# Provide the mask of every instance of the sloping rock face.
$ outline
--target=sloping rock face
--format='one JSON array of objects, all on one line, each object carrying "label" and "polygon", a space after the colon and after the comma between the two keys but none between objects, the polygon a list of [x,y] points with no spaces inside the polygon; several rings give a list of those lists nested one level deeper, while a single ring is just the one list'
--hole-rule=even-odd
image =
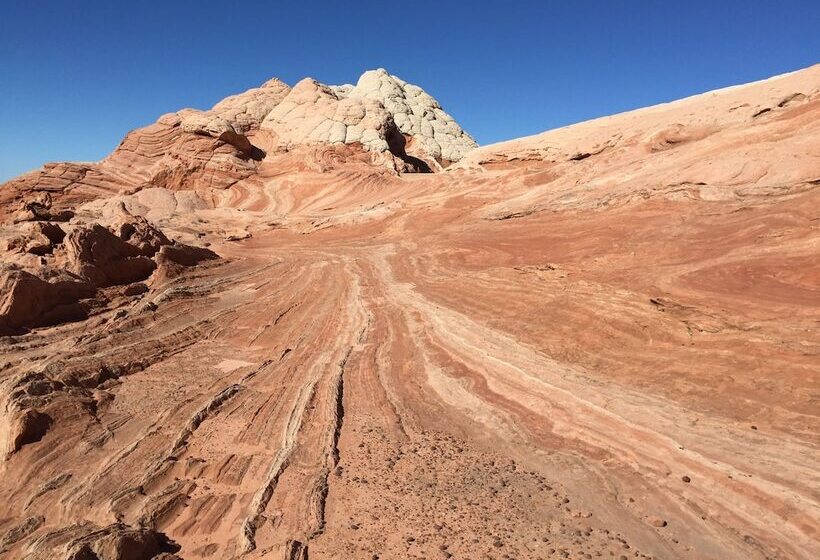
[{"label": "sloping rock face", "polygon": [[820,287],[820,67],[477,149],[428,96],[383,70],[365,73],[355,85],[327,86],[309,79],[290,88],[275,80],[202,111],[182,110],[130,134],[116,152],[98,164],[54,164],[0,187],[0,433],[0,557],[31,559],[404,558],[618,558],[804,560],[819,558],[817,481]]},{"label": "sloping rock face", "polygon": [[17,206],[47,192],[54,199],[53,216],[33,215],[29,209],[20,219],[47,219],[64,221],[70,218],[69,209],[101,197],[136,191],[148,187],[159,187],[177,190],[188,189],[223,189],[254,173],[259,155],[251,149],[249,153],[224,140],[206,135],[186,132],[181,127],[182,120],[177,114],[162,116],[156,123],[129,133],[115,151],[101,162],[84,164],[70,163],[47,164],[40,170],[34,171],[5,183],[0,190],[0,220],[8,220],[19,213]]}]

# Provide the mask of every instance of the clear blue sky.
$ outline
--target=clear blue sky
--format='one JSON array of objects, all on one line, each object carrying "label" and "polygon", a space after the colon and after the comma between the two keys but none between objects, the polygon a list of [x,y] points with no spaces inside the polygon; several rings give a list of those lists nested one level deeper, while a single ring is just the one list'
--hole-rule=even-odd
[{"label": "clear blue sky", "polygon": [[820,62],[820,0],[607,1],[457,2],[423,0],[259,2],[253,0],[137,1],[2,1],[0,25],[0,181],[54,160],[97,160],[112,150],[128,130],[153,122],[160,114],[186,107],[207,108],[220,99],[276,76],[291,84],[308,75],[327,83],[353,82],[366,69],[382,67],[428,90],[482,144],[529,134],[575,122],[674,99],[720,87],[760,79]]}]

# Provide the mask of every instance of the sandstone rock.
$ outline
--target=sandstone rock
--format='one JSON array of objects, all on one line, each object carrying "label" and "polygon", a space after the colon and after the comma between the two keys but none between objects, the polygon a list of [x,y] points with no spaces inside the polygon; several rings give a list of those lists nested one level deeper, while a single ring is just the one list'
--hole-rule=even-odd
[{"label": "sandstone rock", "polygon": [[[152,243],[158,240],[140,240],[144,247],[142,249],[123,240],[98,223],[85,227],[78,227],[69,233],[64,243],[66,269],[84,279],[94,286],[99,287],[130,283],[146,279],[152,273],[156,266],[152,260],[141,253],[145,250],[150,251]],[[131,234],[136,234],[136,227]]]},{"label": "sandstone rock", "polygon": [[32,225],[38,232],[44,236],[54,245],[60,244],[65,237],[66,233],[58,224],[46,222],[39,222]]},{"label": "sandstone rock", "polygon": [[217,138],[222,141],[232,145],[237,148],[240,152],[244,153],[257,159],[261,159],[261,155],[258,157],[255,155],[259,152],[255,152],[254,147],[246,136],[240,134],[233,130],[225,130]]},{"label": "sandstone rock", "polygon": [[44,236],[40,234],[36,234],[29,238],[26,243],[24,248],[25,252],[36,255],[44,255],[51,252],[53,248],[51,242]]},{"label": "sandstone rock", "polygon": [[261,159],[264,155],[259,149],[254,147],[245,134],[258,128],[262,121],[286,96],[291,89],[275,77],[258,88],[253,88],[243,93],[228,97],[215,105],[212,109],[205,111],[186,109],[178,112],[181,128],[184,132],[209,136],[230,144],[253,159]]},{"label": "sandstone rock", "polygon": [[190,190],[177,191],[164,188],[149,187],[141,189],[132,194],[112,196],[84,204],[79,211],[82,218],[104,224],[109,224],[115,227],[119,224],[130,220],[135,216],[140,216],[155,224],[168,219],[173,216],[195,215],[203,210],[207,210],[211,206],[195,192]]},{"label": "sandstone rock", "polygon": [[163,554],[177,552],[180,547],[165,535],[154,530],[143,528],[133,528],[122,523],[118,523],[91,533],[71,543],[67,558],[74,560],[151,560]]},{"label": "sandstone rock", "polygon": [[171,241],[167,238],[163,232],[153,225],[145,218],[141,216],[134,216],[127,212],[122,205],[122,212],[121,217],[117,220],[113,226],[115,231],[121,240],[135,247],[140,255],[151,257],[163,246],[171,244]]},{"label": "sandstone rock", "polygon": [[25,251],[29,253],[40,255],[51,253],[55,245],[62,243],[66,234],[59,225],[48,222],[33,222],[30,226],[28,233],[28,240],[25,245]]},{"label": "sandstone rock", "polygon": [[0,540],[0,554],[2,554],[7,550],[9,546],[17,542],[31,534],[44,524],[45,520],[45,516],[29,517],[9,529]]},{"label": "sandstone rock", "polygon": [[3,248],[7,251],[28,253],[41,256],[52,252],[54,246],[62,242],[65,232],[55,223],[35,221],[37,222],[25,222],[19,225],[9,226],[9,236],[3,239]]},{"label": "sandstone rock", "polygon": [[[477,144],[441,107],[438,102],[418,87],[407,83],[381,69],[364,73],[356,85],[328,86],[311,79],[305,79],[298,83],[279,104],[270,111],[260,127],[275,134],[282,148],[291,149],[298,145],[337,144],[359,144],[366,150],[379,153],[390,152],[401,160],[407,161],[407,154],[438,166],[459,160]],[[419,170],[422,166],[417,161],[412,162]]]},{"label": "sandstone rock", "polygon": [[252,174],[255,168],[254,160],[259,160],[254,150],[247,151],[247,143],[223,120],[210,114],[186,109],[178,114],[165,115],[154,124],[132,132],[126,137],[114,153],[102,162],[103,169],[112,173],[125,173],[133,187],[153,186],[175,190],[205,188],[222,188]]},{"label": "sandstone rock", "polygon": [[[68,221],[74,216],[70,208],[102,197],[120,195],[152,187],[166,188],[172,190],[223,189],[254,173],[260,154],[256,149],[247,154],[224,140],[207,135],[187,133],[182,130],[180,117],[174,113],[162,117],[154,124],[130,132],[113,153],[100,162],[91,164],[61,163],[45,164],[43,168],[18,177],[0,186],[0,220],[29,221]],[[55,207],[48,209],[38,204],[20,207],[16,201],[21,198],[29,199],[46,189],[55,198]]]},{"label": "sandstone rock", "polygon": [[9,442],[10,440],[10,449],[7,450],[7,454],[11,454],[20,450],[24,445],[34,443],[40,440],[46,433],[50,427],[53,421],[49,415],[30,408],[21,414],[16,416],[14,424],[11,428]]},{"label": "sandstone rock", "polygon": [[251,232],[244,230],[239,231],[231,232],[225,234],[224,240],[228,241],[238,241],[251,238],[252,236]]},{"label": "sandstone rock", "polygon": [[227,131],[235,132],[233,126],[224,119],[217,115],[207,111],[201,111],[190,109],[186,109],[179,112],[181,119],[181,127],[183,131],[188,133],[205,135],[217,138],[223,133]]},{"label": "sandstone rock", "polygon": [[88,283],[64,273],[54,271],[54,277],[48,282],[26,271],[6,268],[0,271],[0,323],[0,334],[9,334],[24,329],[84,318],[85,310],[78,304],[79,300],[93,296],[94,290]]},{"label": "sandstone rock", "polygon": [[22,222],[43,220],[44,221],[67,221],[73,217],[73,212],[67,210],[55,211],[51,211],[52,202],[51,195],[47,192],[38,192],[34,199],[23,202],[19,211],[13,220],[16,222]]},{"label": "sandstone rock", "polygon": [[203,262],[211,260],[215,260],[219,258],[217,254],[206,248],[177,243],[173,245],[164,245],[156,255],[157,272],[153,280],[155,285],[160,284],[167,280],[175,277],[182,273],[185,268],[195,266]]},{"label": "sandstone rock", "polygon": [[355,87],[347,91],[346,95],[352,98],[358,97],[378,100],[391,115],[400,132],[413,140],[415,149],[419,156],[432,158],[441,163],[457,162],[478,145],[475,140],[460,127],[450,115],[443,111],[439,103],[421,88],[406,82],[382,69],[367,71],[360,77]]},{"label": "sandstone rock", "polygon": [[289,86],[277,78],[272,78],[259,87],[250,89],[243,93],[227,97],[215,105],[210,111],[229,123],[238,134],[245,134],[258,128],[264,119],[270,112],[275,107],[286,97],[290,90]]},{"label": "sandstone rock", "polygon": [[[404,178],[386,168],[410,156],[438,165],[395,117],[414,106],[407,87],[375,75],[379,99],[352,95],[357,86],[328,86],[316,100],[345,128],[343,142],[299,140],[257,163],[218,137],[185,131],[177,113],[133,134],[105,163],[56,166],[0,189],[0,210],[47,187],[57,207],[77,210],[65,232],[103,224],[127,253],[160,263],[149,279],[98,292],[89,321],[2,339],[0,357],[0,453],[11,440],[30,441],[1,465],[0,534],[13,534],[1,556],[31,560],[149,557],[401,558],[563,557],[580,558],[818,558],[811,434],[816,433],[817,235],[820,66],[802,73],[569,127],[473,151],[438,175]],[[394,122],[378,152],[346,139],[349,128],[365,124],[370,103]],[[47,285],[56,282],[67,251],[58,245],[53,255],[2,254]],[[234,131],[263,148],[279,142],[277,128],[242,131],[227,117]],[[171,238],[211,244],[224,259],[163,240],[153,221]],[[160,527],[184,548],[157,553]],[[14,424],[31,410],[54,419],[43,440],[43,417]],[[225,242],[225,232],[253,232],[253,240]],[[100,527],[113,518],[142,524]],[[148,223],[120,214],[120,204]],[[149,285],[150,295],[129,299]]]},{"label": "sandstone rock", "polygon": [[179,113],[182,117],[180,127],[187,133],[209,136],[231,145],[241,152],[255,159],[261,159],[262,154],[259,150],[255,150],[249,139],[243,134],[237,132],[233,125],[221,117],[213,113],[191,110],[186,110]]},{"label": "sandstone rock", "polygon": [[[92,199],[100,193],[100,187],[104,181],[96,165],[93,171],[91,165],[69,162],[45,164],[42,168],[22,175],[0,186],[0,220],[10,220],[16,222],[43,220],[68,221],[74,215],[67,207]],[[51,203],[51,196],[59,198],[58,208],[52,208]],[[20,205],[19,199],[26,201]],[[115,184],[112,177],[111,185]],[[47,198],[47,202],[40,197]]]},{"label": "sandstone rock", "polygon": [[150,289],[143,283],[134,283],[126,287],[123,291],[123,295],[128,296],[133,296],[142,294],[147,292]]},{"label": "sandstone rock", "polygon": [[[356,85],[326,86],[312,80],[303,80],[294,90],[276,78],[260,86],[227,98],[205,111],[189,109],[163,115],[153,124],[130,132],[113,153],[98,163],[52,163],[10,181],[0,189],[0,220],[14,216],[15,221],[69,221],[73,215],[69,208],[101,197],[130,193],[148,187],[184,190],[224,189],[253,174],[265,154],[266,145],[288,149],[302,145],[356,145],[378,156],[370,159],[372,165],[410,171],[436,169],[458,160],[475,146],[475,142],[441,108],[438,102],[420,89],[380,69],[364,73]],[[56,198],[58,208],[50,209],[51,201],[35,201],[16,211],[10,202],[43,195]]]},{"label": "sandstone rock", "polygon": [[389,151],[387,137],[396,129],[389,114],[378,100],[340,97],[334,90],[310,78],[299,81],[289,93],[266,117],[260,127],[274,130],[282,146],[289,148],[302,144],[345,144],[360,143],[365,149],[380,152]]},{"label": "sandstone rock", "polygon": [[172,263],[187,267],[194,266],[204,261],[218,259],[218,255],[210,249],[177,243],[173,245],[169,245],[162,247],[157,256],[157,263]]}]

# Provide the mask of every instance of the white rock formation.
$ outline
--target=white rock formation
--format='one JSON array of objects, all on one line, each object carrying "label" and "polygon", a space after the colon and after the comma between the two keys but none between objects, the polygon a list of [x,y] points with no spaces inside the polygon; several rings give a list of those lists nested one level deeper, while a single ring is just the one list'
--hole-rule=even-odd
[{"label": "white rock formation", "polygon": [[181,128],[187,132],[202,134],[218,137],[228,131],[243,135],[252,130],[257,129],[267,114],[285,98],[290,91],[290,87],[279,79],[274,78],[257,88],[252,88],[242,93],[227,97],[206,111],[191,109],[183,109],[177,113],[181,119]]},{"label": "white rock formation", "polygon": [[352,98],[377,99],[392,116],[395,123],[402,134],[412,138],[418,143],[426,155],[438,161],[454,162],[459,160],[469,151],[478,146],[473,138],[463,130],[453,118],[443,110],[438,102],[421,88],[406,82],[382,69],[366,71],[359,79],[357,84],[347,95]]},{"label": "white rock formation", "polygon": [[389,151],[388,136],[396,130],[391,115],[378,100],[359,97],[355,98],[340,96],[341,87],[334,89],[309,78],[299,82],[278,106],[270,112],[260,127],[274,131],[285,148],[301,144],[316,144],[320,143],[339,144],[361,143],[365,149],[377,152]]},{"label": "white rock formation", "polygon": [[271,110],[279,104],[288,94],[291,88],[286,84],[277,78],[273,78],[258,88],[250,89],[243,93],[225,98],[214,106],[211,111],[231,123],[237,132],[243,134],[258,127]]},{"label": "white rock formation", "polygon": [[244,135],[257,129],[271,133],[278,148],[291,149],[300,145],[339,144],[359,144],[366,150],[378,153],[390,152],[399,157],[405,157],[405,153],[425,161],[430,167],[437,168],[459,160],[478,144],[441,107],[436,100],[419,87],[408,83],[382,69],[365,72],[355,85],[328,86],[311,79],[304,79],[292,88],[275,78],[257,88],[226,98],[207,111],[187,109],[178,112],[182,129],[186,132],[211,136],[233,144],[245,152],[251,147]]}]

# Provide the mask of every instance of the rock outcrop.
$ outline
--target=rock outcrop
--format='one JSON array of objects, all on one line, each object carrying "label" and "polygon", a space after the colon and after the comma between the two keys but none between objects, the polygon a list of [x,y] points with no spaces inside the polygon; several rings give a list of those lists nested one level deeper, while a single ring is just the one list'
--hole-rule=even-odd
[{"label": "rock outcrop", "polygon": [[355,87],[348,90],[346,96],[352,98],[372,99],[379,101],[391,116],[397,128],[408,140],[412,147],[408,152],[424,159],[432,159],[440,164],[447,165],[460,160],[477,145],[473,138],[461,128],[453,118],[445,112],[437,101],[420,87],[406,82],[382,69],[367,71],[360,77]]},{"label": "rock outcrop", "polygon": [[79,304],[80,300],[91,297],[94,293],[93,287],[81,278],[53,269],[44,269],[39,272],[48,279],[36,276],[30,272],[12,267],[0,268],[0,335],[16,333],[23,329],[81,319],[86,316],[86,309]]},{"label": "rock outcrop", "polygon": [[168,280],[176,277],[183,273],[186,268],[195,266],[206,261],[211,261],[219,258],[217,254],[209,249],[202,247],[198,247],[177,243],[176,244],[163,246],[158,252],[155,259],[157,266],[157,271],[154,280],[154,284],[160,285]]},{"label": "rock outcrop", "polygon": [[[155,123],[130,132],[112,154],[98,163],[52,163],[6,183],[0,191],[0,219],[66,221],[71,218],[71,207],[102,197],[135,192],[144,188],[162,188],[202,192],[225,189],[253,175],[269,150],[275,151],[346,145],[361,147],[369,156],[368,163],[401,172],[438,171],[459,160],[476,146],[475,142],[441,107],[437,101],[421,89],[379,69],[363,73],[356,85],[327,86],[307,78],[292,88],[275,78],[260,86],[226,98],[207,110],[185,109],[161,116]],[[25,200],[21,209],[14,208],[20,200]],[[55,198],[55,208],[51,210],[51,197]]]},{"label": "rock outcrop", "polygon": [[123,523],[115,523],[101,527],[85,521],[72,526],[62,531],[53,532],[46,535],[38,542],[38,546],[25,557],[29,560],[167,560],[179,559],[174,553],[181,548],[163,533],[147,528],[131,526]]},{"label": "rock outcrop", "polygon": [[[361,146],[364,150],[380,154],[390,153],[406,163],[408,156],[425,162],[425,169],[439,169],[459,160],[478,145],[444,110],[436,100],[420,88],[379,69],[363,73],[356,85],[328,86],[309,78],[302,80],[291,89],[279,80],[273,79],[262,86],[223,100],[208,111],[184,110],[178,113],[183,132],[207,136],[229,143],[245,154],[261,156],[264,152],[253,146],[245,134],[261,129],[274,137],[273,149],[290,150],[302,146],[349,144]],[[407,167],[398,162],[399,169],[421,170],[419,165]]]},{"label": "rock outcrop", "polygon": [[437,101],[421,89],[379,69],[363,73],[356,86],[328,86],[311,79],[301,80],[265,118],[260,128],[274,133],[282,147],[288,150],[300,145],[347,144],[361,145],[365,150],[378,153],[391,153],[403,160],[408,155],[419,159],[437,169],[459,160],[476,146],[475,142],[440,106]]},{"label": "rock outcrop", "polygon": [[388,137],[397,130],[391,116],[381,103],[376,100],[364,98],[354,98],[342,96],[331,88],[312,79],[303,79],[290,92],[266,117],[261,128],[275,132],[282,146],[286,148],[310,144],[361,144],[365,149],[377,152],[389,152]]},{"label": "rock outcrop", "polygon": [[148,278],[157,266],[149,257],[142,254],[138,247],[127,242],[112,233],[109,229],[98,224],[92,224],[88,226],[79,226],[69,233],[65,242],[65,268],[96,287],[103,287],[140,281]]},{"label": "rock outcrop", "polygon": [[[142,216],[134,216],[120,203],[108,227],[95,223],[65,223],[61,225],[47,221],[25,222],[11,226],[4,239],[6,262],[0,264],[0,336],[19,333],[31,328],[53,325],[86,318],[92,303],[83,301],[93,297],[98,289],[131,284],[147,280],[160,267],[156,280],[160,282],[180,274],[187,268],[218,257],[212,250],[172,241],[159,229]],[[140,294],[142,290],[130,288],[124,294]]]},{"label": "rock outcrop", "polygon": [[229,124],[236,133],[247,134],[257,129],[265,118],[290,92],[290,87],[277,78],[273,78],[257,88],[253,88],[243,93],[227,97],[212,107],[208,113],[213,114]]},{"label": "rock outcrop", "polygon": [[61,244],[66,234],[61,227],[55,223],[38,221],[27,223],[20,234],[17,237],[7,238],[5,243],[7,251],[12,251],[16,250],[36,255],[43,255],[51,253],[57,245]]},{"label": "rock outcrop", "polygon": [[165,234],[151,223],[144,216],[134,216],[125,210],[122,204],[120,217],[112,224],[112,229],[119,238],[126,243],[136,248],[137,252],[142,256],[151,257],[155,255],[162,247],[172,243]]},{"label": "rock outcrop", "polygon": [[64,210],[55,212],[51,210],[52,204],[52,199],[48,191],[40,191],[33,199],[24,201],[21,205],[20,210],[13,220],[17,222],[50,221],[65,221],[70,220],[74,213],[69,210]]}]

